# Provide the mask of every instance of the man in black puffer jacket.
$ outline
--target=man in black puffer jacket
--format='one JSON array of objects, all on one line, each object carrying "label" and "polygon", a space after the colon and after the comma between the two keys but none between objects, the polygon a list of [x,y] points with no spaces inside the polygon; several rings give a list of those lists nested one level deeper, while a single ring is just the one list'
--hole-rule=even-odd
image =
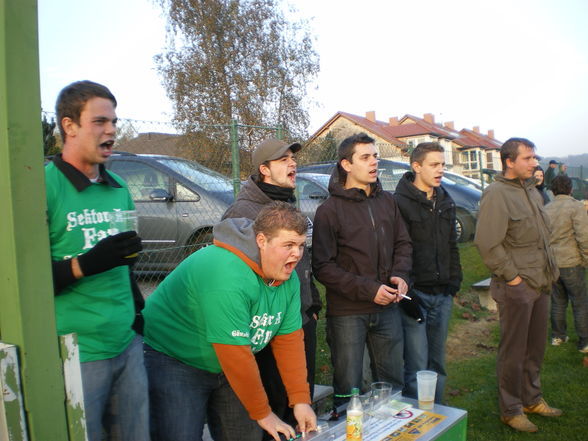
[{"label": "man in black puffer jacket", "polygon": [[441,404],[446,379],[445,362],[445,348],[452,305],[452,296],[456,294],[460,287],[462,276],[456,237],[455,220],[456,214],[455,203],[441,185],[445,163],[443,147],[437,143],[421,143],[413,151],[410,158],[412,171],[405,174],[398,184],[394,196],[407,226],[413,245],[413,266],[410,274],[412,289],[409,295],[413,300],[417,299],[422,313],[422,321],[418,322],[403,310],[402,315],[404,333],[405,377],[404,395],[417,398],[416,372],[420,370],[432,370],[438,373],[435,401]]}]

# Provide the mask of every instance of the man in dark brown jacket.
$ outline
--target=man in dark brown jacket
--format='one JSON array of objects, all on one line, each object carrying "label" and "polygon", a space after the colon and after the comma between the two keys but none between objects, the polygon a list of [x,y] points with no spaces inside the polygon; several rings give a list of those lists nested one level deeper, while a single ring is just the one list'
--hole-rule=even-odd
[{"label": "man in dark brown jacket", "polygon": [[339,160],[329,185],[330,196],[317,210],[314,223],[312,264],[315,277],[326,286],[327,306],[327,340],[330,347],[334,373],[335,407],[344,403],[352,388],[361,387],[364,348],[367,343],[375,381],[387,381],[400,390],[403,385],[403,340],[401,319],[397,303],[407,291],[408,276],[412,262],[412,248],[410,238],[396,203],[391,194],[383,190],[377,177],[378,161],[374,140],[365,134],[357,134],[342,141],[338,151]]},{"label": "man in dark brown jacket", "polygon": [[475,241],[484,262],[493,273],[490,289],[491,294],[498,305],[500,324],[500,342],[497,360],[497,373],[501,421],[518,431],[535,432],[539,429],[524,414],[537,414],[549,417],[562,415],[561,410],[550,407],[543,399],[540,384],[540,371],[543,361],[547,337],[547,326],[551,289],[559,274],[550,245],[549,220],[543,209],[543,200],[535,188],[534,169],[538,164],[532,142],[523,138],[511,138],[500,147],[503,172],[483,193],[477,227]]},{"label": "man in dark brown jacket", "polygon": [[[294,192],[296,185],[296,165],[295,154],[303,147],[298,143],[287,143],[278,139],[269,138],[260,143],[255,149],[252,155],[254,171],[242,187],[235,202],[224,213],[223,218],[246,218],[254,220],[263,207],[276,200],[295,204]],[[310,386],[310,396],[313,396],[316,350],[316,331],[318,314],[322,306],[319,294],[314,284],[311,269],[310,250],[307,246],[296,269],[300,283],[301,311],[307,371],[307,379]],[[293,426],[296,422],[286,392],[270,346],[256,354],[256,359],[271,407],[278,416]],[[307,218],[310,232],[312,228],[312,222]],[[267,440],[269,435],[264,434]]]}]

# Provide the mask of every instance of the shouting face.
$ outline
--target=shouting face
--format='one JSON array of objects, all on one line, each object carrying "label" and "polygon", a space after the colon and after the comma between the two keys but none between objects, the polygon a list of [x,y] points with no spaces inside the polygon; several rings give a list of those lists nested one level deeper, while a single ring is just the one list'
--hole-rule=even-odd
[{"label": "shouting face", "polygon": [[95,97],[88,100],[81,111],[79,124],[68,117],[63,118],[62,124],[67,135],[64,147],[64,159],[72,163],[82,171],[95,168],[99,164],[105,163],[111,154],[115,139],[117,118],[113,101],[105,98]]},{"label": "shouting face", "polygon": [[272,238],[268,238],[264,233],[258,233],[256,239],[260,251],[261,261],[261,267],[265,277],[268,280],[284,281],[289,279],[297,264],[302,257],[303,252],[306,239],[306,235],[300,235],[294,231],[281,229]]},{"label": "shouting face", "polygon": [[260,167],[260,173],[262,174],[264,182],[270,184],[285,188],[295,188],[296,184],[296,163],[294,155],[289,148],[282,157],[275,160],[269,161],[268,165],[262,164]]}]

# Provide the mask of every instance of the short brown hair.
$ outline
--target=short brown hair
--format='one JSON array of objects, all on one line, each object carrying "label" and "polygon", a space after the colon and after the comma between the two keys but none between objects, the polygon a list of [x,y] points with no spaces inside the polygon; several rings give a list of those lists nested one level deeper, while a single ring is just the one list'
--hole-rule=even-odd
[{"label": "short brown hair", "polygon": [[253,227],[255,234],[263,233],[269,240],[277,234],[279,230],[293,231],[300,235],[305,235],[308,228],[307,218],[297,209],[291,204],[280,201],[272,201],[261,209],[254,222]]},{"label": "short brown hair", "polygon": [[519,152],[518,149],[520,145],[522,145],[535,151],[535,145],[530,140],[523,138],[518,138],[514,137],[507,140],[501,147],[500,151],[503,173],[507,170],[506,160],[509,159],[514,162],[518,156]]},{"label": "short brown hair", "polygon": [[67,117],[79,125],[81,113],[87,101],[95,97],[104,98],[110,100],[116,109],[117,102],[114,96],[107,87],[91,81],[85,80],[72,83],[61,90],[57,100],[56,106],[57,122],[63,140],[65,143],[66,135],[62,123],[63,118]]},{"label": "short brown hair", "polygon": [[557,175],[551,183],[551,189],[554,195],[571,195],[573,186],[571,178],[565,175]]},{"label": "short brown hair", "polygon": [[355,134],[344,139],[340,144],[338,148],[338,157],[337,168],[339,173],[340,181],[345,182],[347,176],[347,172],[343,168],[341,164],[342,160],[346,159],[352,164],[352,157],[355,152],[355,146],[358,144],[372,144],[376,141],[364,132]]},{"label": "short brown hair", "polygon": [[419,143],[416,147],[411,153],[410,158],[410,164],[412,165],[413,162],[416,162],[422,165],[422,163],[428,153],[433,152],[439,152],[444,153],[444,148],[437,142],[425,142],[423,143]]}]

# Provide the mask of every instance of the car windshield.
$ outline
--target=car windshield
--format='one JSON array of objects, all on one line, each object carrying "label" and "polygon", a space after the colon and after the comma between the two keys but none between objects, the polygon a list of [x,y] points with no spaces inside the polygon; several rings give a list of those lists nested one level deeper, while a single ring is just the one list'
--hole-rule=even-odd
[{"label": "car windshield", "polygon": [[301,176],[301,178],[316,182],[326,188],[328,188],[329,181],[330,179],[330,175],[324,174],[313,174],[311,175]]},{"label": "car windshield", "polygon": [[202,187],[206,190],[212,192],[233,192],[233,186],[230,180],[224,176],[195,162],[185,160],[169,159],[157,159],[160,163],[167,166],[174,171]]}]

